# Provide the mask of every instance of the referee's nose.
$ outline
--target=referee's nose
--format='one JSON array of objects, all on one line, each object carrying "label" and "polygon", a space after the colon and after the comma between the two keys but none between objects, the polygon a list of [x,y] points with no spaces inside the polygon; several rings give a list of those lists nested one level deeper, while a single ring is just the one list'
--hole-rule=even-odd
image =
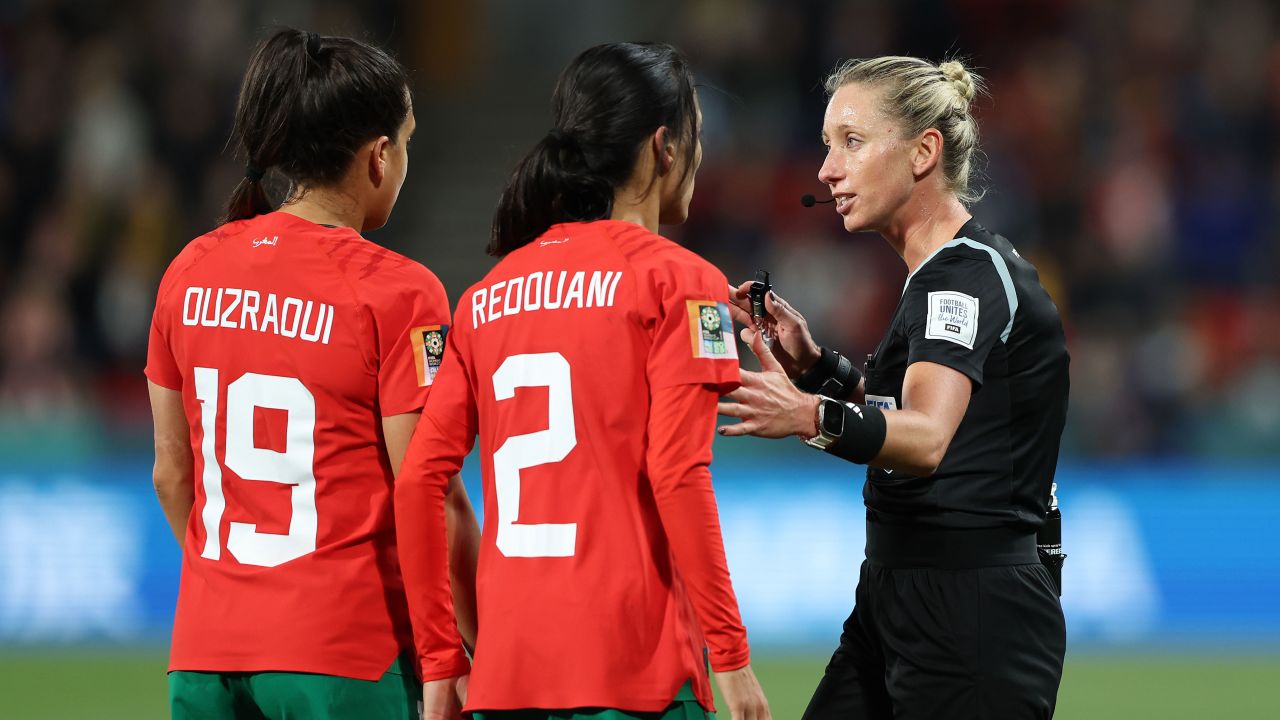
[{"label": "referee's nose", "polygon": [[836,156],[836,148],[829,148],[827,152],[818,174],[818,179],[834,191],[836,184],[844,178],[844,169]]}]

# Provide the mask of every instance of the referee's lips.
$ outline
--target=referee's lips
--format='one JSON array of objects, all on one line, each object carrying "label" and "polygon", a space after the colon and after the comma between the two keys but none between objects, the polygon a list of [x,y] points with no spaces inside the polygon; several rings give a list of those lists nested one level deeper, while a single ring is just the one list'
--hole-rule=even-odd
[{"label": "referee's lips", "polygon": [[837,212],[843,216],[847,216],[851,209],[853,200],[856,196],[856,193],[832,193],[835,200],[835,208]]}]

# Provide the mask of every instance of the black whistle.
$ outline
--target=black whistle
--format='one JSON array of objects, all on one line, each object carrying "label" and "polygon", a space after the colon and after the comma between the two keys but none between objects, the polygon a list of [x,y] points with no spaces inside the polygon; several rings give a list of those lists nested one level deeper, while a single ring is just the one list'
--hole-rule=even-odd
[{"label": "black whistle", "polygon": [[751,303],[753,319],[758,323],[762,321],[766,314],[765,305],[765,298],[772,289],[769,272],[765,270],[758,270],[748,292]]}]

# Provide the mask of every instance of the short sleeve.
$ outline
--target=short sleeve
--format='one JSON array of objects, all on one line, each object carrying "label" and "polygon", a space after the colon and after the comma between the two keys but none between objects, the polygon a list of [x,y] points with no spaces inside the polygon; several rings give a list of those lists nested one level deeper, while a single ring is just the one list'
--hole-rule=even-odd
[{"label": "short sleeve", "polygon": [[377,299],[372,308],[377,328],[379,401],[382,415],[389,416],[421,410],[442,363],[449,326],[449,306],[443,285],[429,270],[413,262],[395,276],[395,286],[375,288]]},{"label": "short sleeve", "polygon": [[971,257],[963,250],[949,253],[931,260],[909,279],[903,301],[903,318],[909,342],[908,364],[924,361],[936,363],[959,371],[980,386],[983,381],[983,368],[993,347],[1007,339],[1011,327],[1016,298],[1007,270],[1002,274],[996,263],[1004,260],[982,253],[982,257]]},{"label": "short sleeve", "polygon": [[159,386],[178,391],[183,388],[183,380],[171,347],[169,334],[166,332],[169,309],[166,300],[167,283],[162,280],[150,326],[146,366],[144,372],[149,380]]},{"label": "short sleeve", "polygon": [[649,283],[641,291],[650,293],[649,302],[641,304],[651,313],[654,335],[646,367],[650,388],[658,388],[687,384],[706,384],[724,395],[741,384],[735,334],[728,308],[728,285],[722,273],[695,256],[696,262],[675,258],[657,264],[649,277]]}]

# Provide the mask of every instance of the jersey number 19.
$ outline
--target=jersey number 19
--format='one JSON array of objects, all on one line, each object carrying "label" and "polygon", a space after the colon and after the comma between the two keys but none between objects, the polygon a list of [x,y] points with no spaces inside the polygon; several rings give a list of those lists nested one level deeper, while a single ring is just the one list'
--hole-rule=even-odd
[{"label": "jersey number 19", "polygon": [[[252,373],[246,373],[227,386],[225,467],[246,481],[274,482],[291,486],[291,513],[288,534],[262,533],[252,523],[230,522],[226,549],[240,562],[249,565],[275,567],[315,551],[317,536],[317,516],[315,496],[314,453],[315,402],[313,394],[296,378]],[[201,405],[204,506],[200,515],[206,536],[201,557],[217,561],[221,555],[220,526],[226,503],[223,491],[222,467],[215,455],[215,438],[219,396],[219,370],[211,368],[195,367],[194,372],[196,396]],[[284,410],[287,415],[286,446],[284,452],[256,447],[254,441],[254,407]]]}]

